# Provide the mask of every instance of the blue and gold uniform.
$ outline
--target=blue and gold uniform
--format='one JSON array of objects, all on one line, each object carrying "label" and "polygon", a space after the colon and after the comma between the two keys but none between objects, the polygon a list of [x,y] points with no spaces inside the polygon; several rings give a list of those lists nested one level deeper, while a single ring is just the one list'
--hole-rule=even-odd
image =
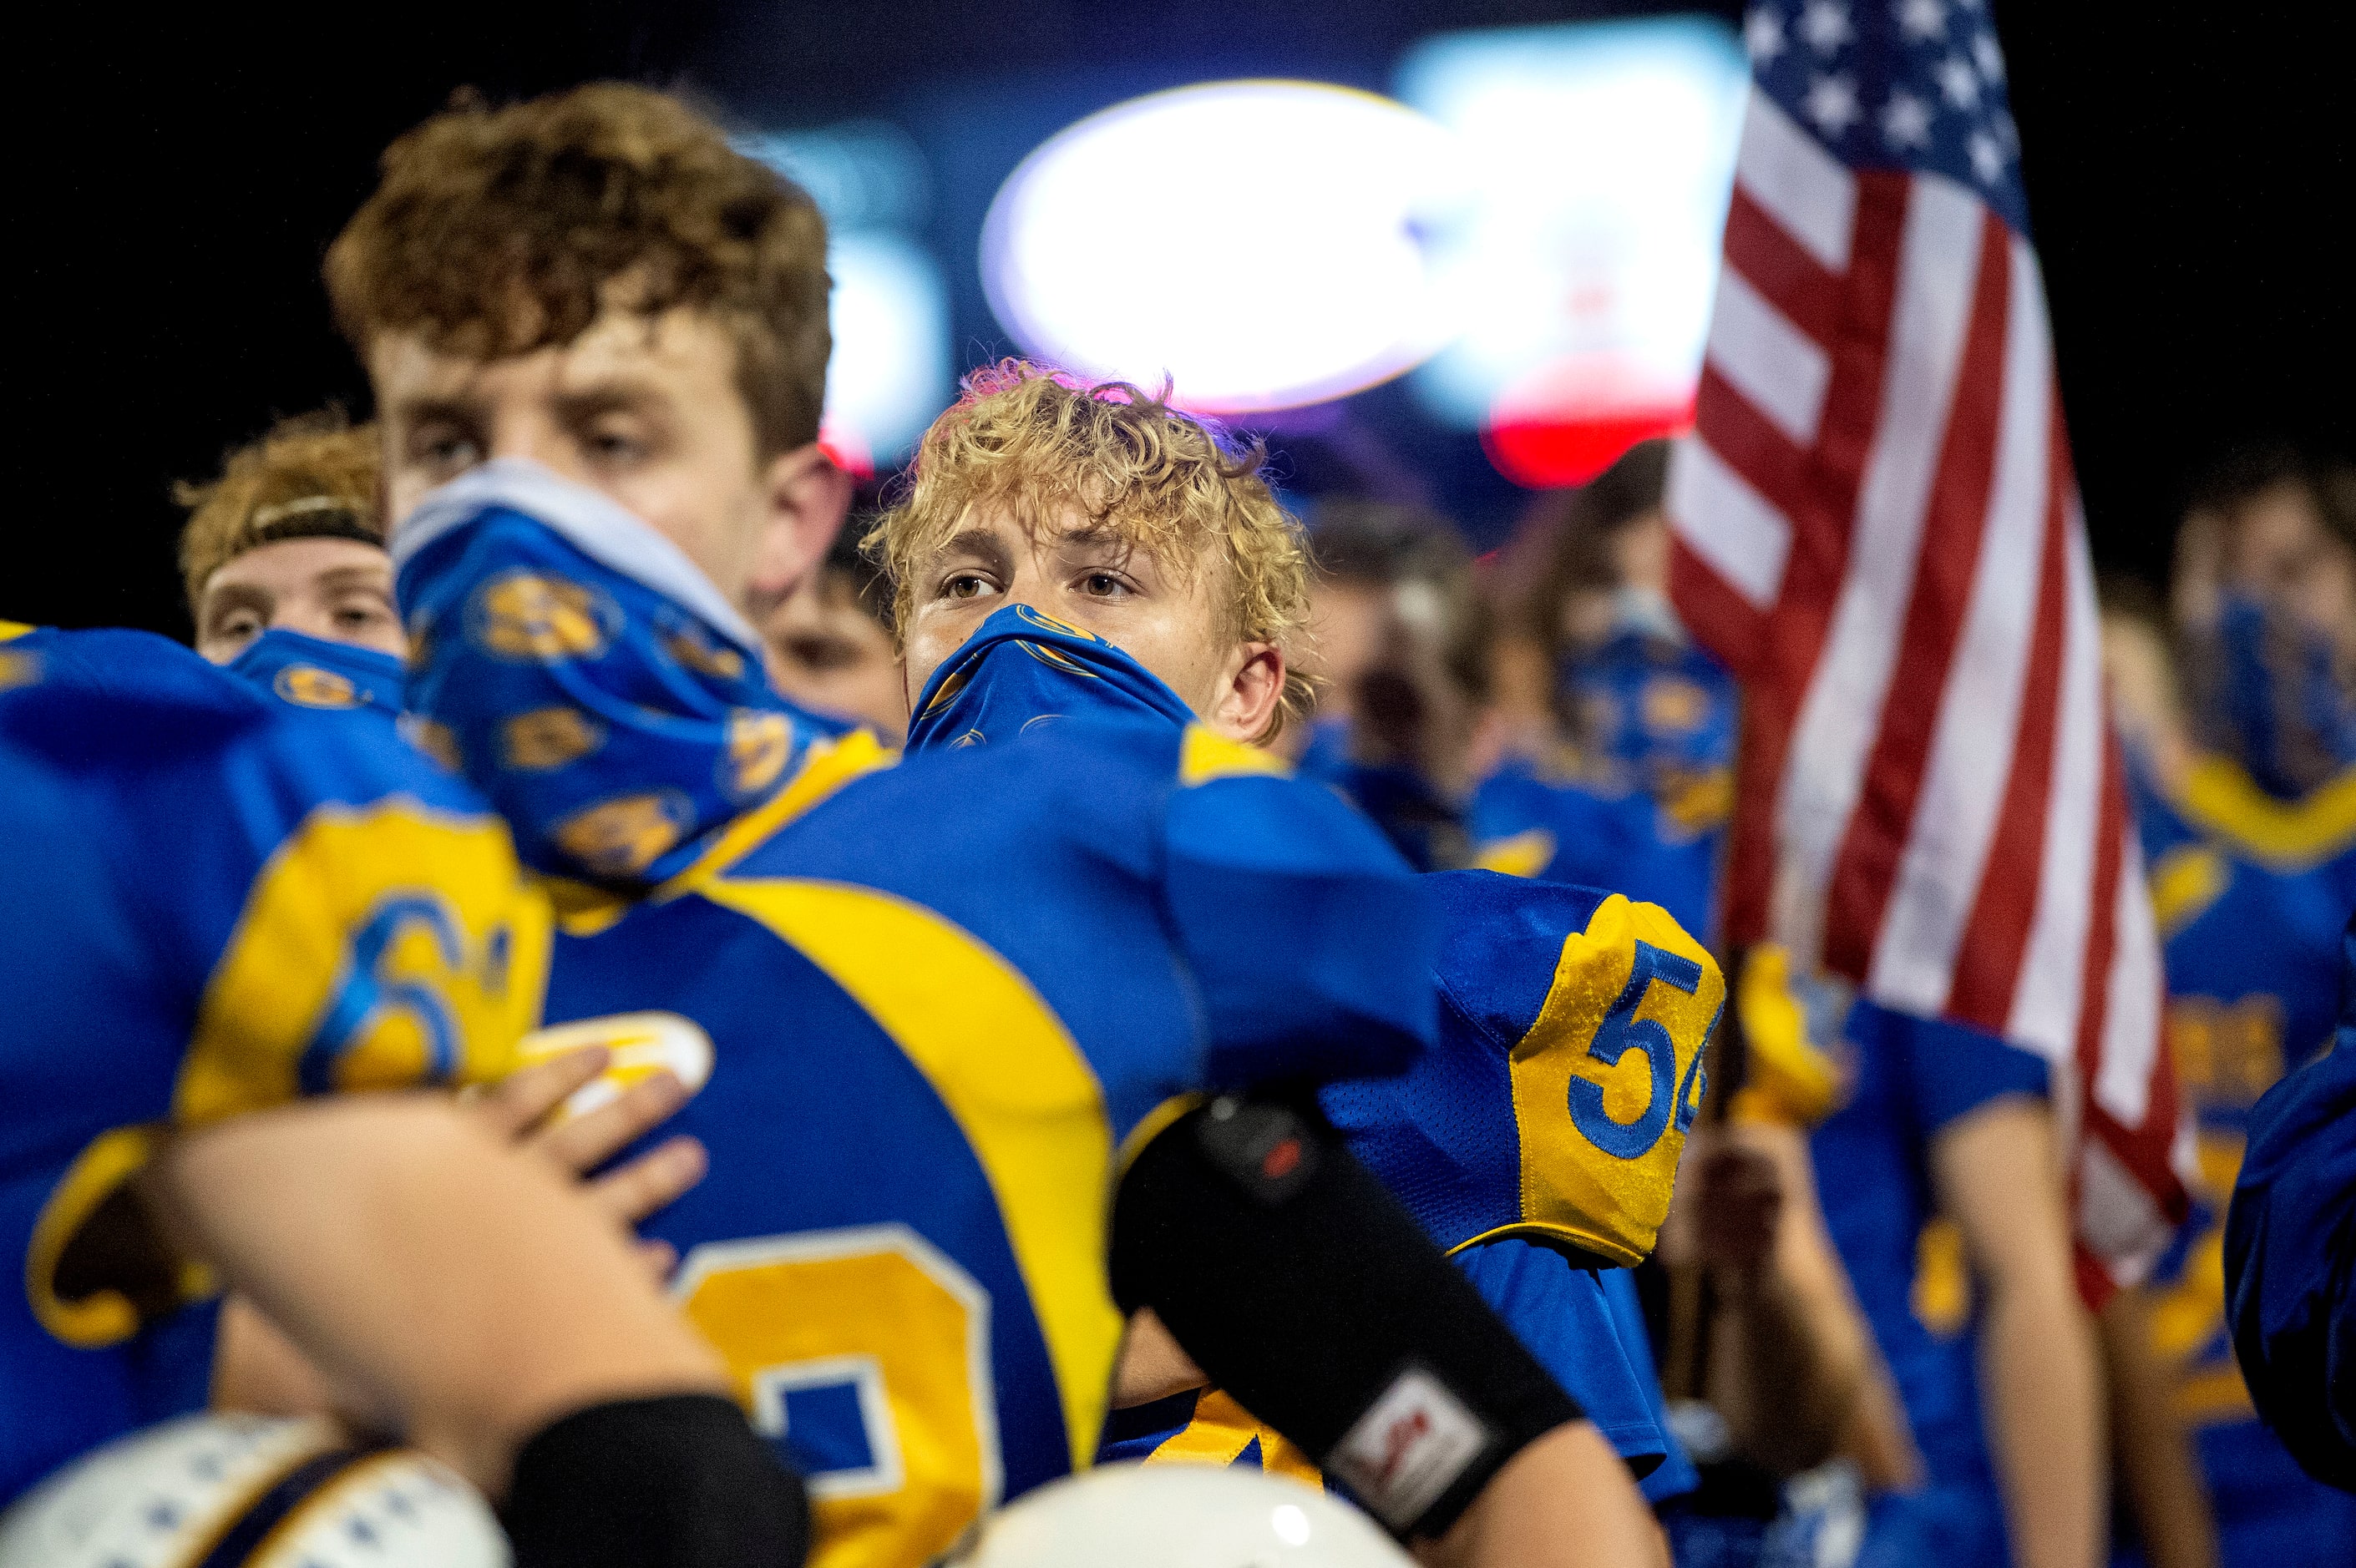
[{"label": "blue and gold uniform", "polygon": [[507,831],[467,790],[406,749],[376,744],[338,720],[273,701],[163,639],[132,632],[37,632],[0,642],[0,1222],[16,1281],[0,1299],[0,1503],[77,1453],[134,1426],[201,1405],[210,1369],[212,1310],[199,1304],[209,1284],[189,1269],[155,1302],[109,1288],[61,1289],[59,1265],[110,1195],[138,1172],[160,1135],[320,1093],[480,1079],[504,1072],[542,987],[549,929],[545,904],[521,886]]},{"label": "blue and gold uniform", "polygon": [[1901,1014],[1860,999],[1850,1006],[1841,1035],[1852,1071],[1847,1098],[1813,1134],[1810,1146],[1827,1230],[1896,1388],[1924,1465],[1922,1488],[1874,1499],[1859,1562],[1875,1567],[1923,1562],[1992,1566],[2009,1562],[2002,1508],[1984,1438],[1973,1339],[1974,1307],[1959,1231],[1938,1214],[1928,1168],[1928,1149],[1940,1133],[1965,1116],[2008,1096],[2044,1097],[2051,1081],[2044,1060],[1965,1026]]},{"label": "blue and gold uniform", "polygon": [[[1091,1461],[1121,1327],[1105,1279],[1105,1217],[1119,1150],[1165,1125],[1173,1104],[1212,1088],[1399,1070],[1430,1034],[1432,920],[1414,876],[1348,807],[1261,754],[1176,722],[1036,724],[1023,745],[1001,745],[980,681],[951,747],[897,764],[862,732],[831,742],[769,720],[751,633],[660,538],[603,499],[533,470],[495,464],[438,493],[398,538],[401,597],[423,656],[411,695],[512,820],[528,854],[567,883],[545,1014],[553,1025],[654,1010],[679,1016],[710,1036],[710,1084],[669,1126],[703,1141],[712,1174],[648,1227],[681,1253],[674,1294],[724,1360],[748,1408],[809,1477],[824,1563],[917,1563],[939,1554],[980,1510]],[[572,832],[584,815],[651,798],[642,832]],[[1032,652],[1006,640],[986,656],[1039,669]]]},{"label": "blue and gold uniform", "polygon": [[1498,871],[1577,884],[1607,885],[1664,908],[1687,931],[1706,933],[1712,929],[1719,864],[1730,808],[1738,704],[1734,682],[1720,665],[1679,633],[1625,624],[1591,653],[1565,665],[1563,699],[1578,709],[1588,741],[1579,754],[1508,763],[1477,787],[1469,815],[1477,864]]},{"label": "blue and gold uniform", "polygon": [[2231,763],[2212,756],[2197,764],[2176,800],[2143,788],[2136,802],[2169,978],[2167,1041],[2198,1128],[2199,1169],[2192,1215],[2153,1274],[2152,1330],[2161,1360],[2181,1369],[2176,1401],[2195,1437],[2209,1487],[2226,1568],[2283,1568],[2337,1560],[2356,1534],[2356,1500],[2308,1478],[2256,1416],[2232,1347],[2222,1267],[2226,1212],[2258,1098],[2330,1039],[2340,997],[2342,932],[2356,903],[2356,773],[2288,805],[2263,793]]},{"label": "blue and gold uniform", "polygon": [[[1430,974],[1441,997],[1438,1040],[1402,1077],[1329,1085],[1319,1098],[1336,1127],[1627,1456],[1648,1479],[1674,1451],[1661,1420],[1657,1384],[1632,1296],[1606,1275],[1650,1253],[1667,1209],[1678,1157],[1702,1094],[1701,1051],[1725,995],[1711,959],[1663,910],[1603,892],[1465,870],[1424,879],[1447,931]],[[910,730],[911,751],[1003,744],[1087,715],[1131,714],[1173,731],[1189,719],[1177,697],[1118,647],[1017,605],[994,614],[932,679]],[[1119,1413],[1108,1428],[1107,1456],[1167,1461],[1258,1463],[1278,1472],[1308,1473],[1306,1458],[1225,1395],[1212,1391]]]}]

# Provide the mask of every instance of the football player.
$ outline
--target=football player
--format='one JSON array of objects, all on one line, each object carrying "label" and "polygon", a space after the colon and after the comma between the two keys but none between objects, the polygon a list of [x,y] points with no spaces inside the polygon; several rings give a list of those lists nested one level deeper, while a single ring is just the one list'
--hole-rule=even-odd
[{"label": "football player", "polygon": [[[2156,597],[2115,582],[2104,587],[2104,659],[2127,760],[2169,977],[2167,1034],[2179,1084],[2190,1099],[2200,1143],[2194,1212],[2145,1287],[2129,1299],[2134,1346],[2162,1367],[2168,1408],[2137,1427],[2179,1423],[2190,1429],[2214,1514],[2217,1557],[2230,1568],[2322,1562],[2356,1530],[2356,1502],[2301,1475],[2277,1436],[2260,1424],[2233,1355],[2221,1268],[2228,1208],[2258,1098],[2330,1040],[2339,1008],[2343,927],[2356,902],[2356,816],[2344,802],[2356,789],[2346,778],[2298,804],[2279,804],[2196,750]],[[2141,1513],[2150,1557],[2165,1564],[2169,1535],[2201,1531],[2197,1517],[2188,1525]],[[2189,1488],[2143,1485],[2129,1466],[2130,1498],[2179,1506]],[[2139,1446],[2122,1422],[2122,1458],[2136,1459]]]},{"label": "football player", "polygon": [[[204,1403],[222,1282],[257,1300],[358,1403],[353,1415],[444,1458],[506,1507],[520,1563],[798,1561],[805,1520],[800,1492],[723,1398],[721,1369],[666,1312],[609,1222],[444,1102],[371,1092],[475,1081],[505,1070],[547,964],[547,912],[520,881],[504,828],[422,758],[265,698],[159,637],[8,628],[0,658],[0,935],[11,958],[0,978],[0,1220],[21,1285],[0,1302],[0,1506],[61,1463],[117,1435]],[[689,1481],[719,1488],[715,1507],[693,1507]],[[365,1445],[321,1456],[332,1467],[360,1463]]]},{"label": "football player", "polygon": [[[968,378],[966,395],[922,440],[906,495],[870,536],[892,570],[912,696],[911,753],[1013,751],[1087,720],[1177,727],[1207,723],[1239,740],[1266,740],[1303,704],[1305,682],[1293,657],[1307,614],[1306,565],[1292,527],[1258,476],[1257,456],[1137,387],[1087,385],[1012,360]],[[1431,876],[1448,930],[1435,971],[1443,997],[1440,1047],[1404,1079],[1328,1087],[1322,1107],[1644,1477],[1671,1455],[1649,1359],[1595,1265],[1633,1264],[1651,1250],[1699,1095],[1700,1051],[1725,992],[1711,958],[1659,910],[1613,895],[1471,871]],[[1280,1467],[1282,1452],[1231,1397],[1185,1393],[1201,1378],[1164,1355],[1165,1377],[1134,1368],[1122,1392],[1139,1406],[1115,1432],[1115,1452],[1233,1459],[1248,1449]]]},{"label": "football player", "polygon": [[[711,1150],[712,1176],[652,1226],[683,1254],[674,1295],[727,1362],[741,1397],[811,1472],[821,1556],[833,1563],[924,1562],[986,1508],[1090,1460],[1121,1328],[1114,1296],[1183,1323],[1196,1355],[1345,1474],[1391,1528],[1446,1560],[1639,1559],[1647,1548],[1612,1493],[1563,1492],[1600,1439],[1355,1163],[1280,1100],[1202,1093],[1398,1068],[1430,1032],[1429,916],[1412,875],[1346,807],[1205,726],[894,766],[868,735],[818,736],[761,679],[760,645],[741,606],[775,602],[819,560],[842,519],[847,485],[816,443],[827,348],[823,228],[808,197],[661,94],[600,85],[501,110],[454,110],[394,144],[380,185],[328,253],[335,311],[369,368],[383,427],[400,599],[412,642],[410,702],[433,746],[486,789],[560,901],[546,1016],[554,1022],[657,1008],[710,1037],[713,1083],[680,1117]],[[1262,1288],[1240,1296],[1201,1273],[1230,1258],[1252,1264]],[[1371,1301],[1385,1304],[1339,1340],[1313,1330]]]}]

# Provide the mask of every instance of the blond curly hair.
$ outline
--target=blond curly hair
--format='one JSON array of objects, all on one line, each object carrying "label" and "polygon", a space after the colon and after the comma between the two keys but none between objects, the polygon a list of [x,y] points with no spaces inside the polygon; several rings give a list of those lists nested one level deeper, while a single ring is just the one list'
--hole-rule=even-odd
[{"label": "blond curly hair", "polygon": [[1263,742],[1311,707],[1314,690],[1299,666],[1309,635],[1309,562],[1299,525],[1278,503],[1260,473],[1265,452],[1258,443],[1237,443],[1215,424],[1173,407],[1167,384],[1158,395],[1124,381],[1087,385],[1059,370],[1008,358],[969,374],[960,399],[926,431],[894,502],[863,536],[862,548],[880,560],[892,582],[895,639],[903,636],[913,605],[916,563],[944,544],[977,507],[1005,506],[1032,532],[1070,507],[1146,551],[1183,583],[1210,571],[1223,578],[1224,634],[1239,641],[1269,642],[1286,655],[1285,687]]},{"label": "blond curly hair", "polygon": [[228,453],[218,479],[176,484],[175,499],[191,511],[179,540],[179,562],[191,616],[199,615],[205,584],[220,568],[248,550],[286,539],[330,537],[383,545],[380,496],[380,455],[376,426],[351,426],[341,410],[332,408],[281,421],[262,437]]}]

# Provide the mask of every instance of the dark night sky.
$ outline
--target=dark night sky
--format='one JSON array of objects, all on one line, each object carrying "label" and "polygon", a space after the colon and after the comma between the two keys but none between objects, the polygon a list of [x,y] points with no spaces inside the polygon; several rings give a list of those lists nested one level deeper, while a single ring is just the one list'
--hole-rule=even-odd
[{"label": "dark night sky", "polygon": [[[289,27],[285,17],[135,26],[107,7],[51,12],[25,31],[18,72],[57,89],[15,103],[19,408],[15,452],[23,548],[0,571],[0,616],[69,624],[134,624],[180,634],[170,480],[201,475],[273,417],[337,400],[364,413],[365,386],[328,321],[316,278],[319,253],[371,183],[375,153],[465,83],[500,98],[605,75],[696,87],[752,119],[815,124],[992,74],[1100,72],[1114,96],[1181,79],[1249,73],[1374,78],[1408,41],[1430,31],[1673,7],[1388,0],[1210,1],[1185,6],[1033,0],[987,14],[967,0],[845,6],[719,0],[516,7],[428,0],[363,33]],[[2158,573],[2181,488],[2198,465],[2233,440],[2279,433],[2346,455],[2356,443],[2356,320],[2342,213],[2356,185],[2344,91],[2346,40],[2315,32],[2302,5],[2248,0],[2229,7],[2158,5],[2115,27],[2062,14],[2103,9],[2014,2],[1997,8],[2094,549],[2104,563]]]}]

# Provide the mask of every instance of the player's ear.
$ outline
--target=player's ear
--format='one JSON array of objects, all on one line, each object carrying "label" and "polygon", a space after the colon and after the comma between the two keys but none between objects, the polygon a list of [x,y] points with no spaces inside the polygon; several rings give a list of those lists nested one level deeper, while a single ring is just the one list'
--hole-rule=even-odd
[{"label": "player's ear", "polygon": [[1285,688],[1286,663],[1282,649],[1270,642],[1247,641],[1237,645],[1207,721],[1211,729],[1227,738],[1247,742],[1256,741],[1267,734],[1273,722]]},{"label": "player's ear", "polygon": [[843,524],[852,495],[852,480],[816,442],[771,458],[763,474],[761,535],[746,588],[747,608],[772,606],[822,560]]}]

